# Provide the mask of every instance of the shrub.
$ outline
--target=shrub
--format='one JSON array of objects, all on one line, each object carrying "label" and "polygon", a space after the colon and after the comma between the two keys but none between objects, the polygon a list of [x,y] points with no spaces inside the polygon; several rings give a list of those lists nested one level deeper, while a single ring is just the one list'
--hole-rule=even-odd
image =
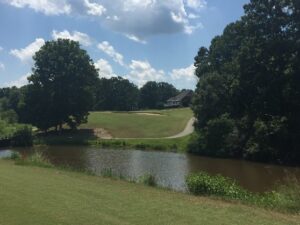
[{"label": "shrub", "polygon": [[13,160],[17,160],[21,159],[21,156],[19,152],[15,152],[13,151],[10,156],[9,159]]},{"label": "shrub", "polygon": [[157,184],[155,176],[150,174],[146,174],[144,175],[139,177],[139,183],[141,183],[145,185],[154,187],[158,185]]},{"label": "shrub", "polygon": [[36,152],[34,153],[28,157],[25,157],[27,158],[17,160],[16,163],[18,165],[26,165],[33,166],[44,167],[48,168],[53,167],[53,166],[49,160],[40,152]]},{"label": "shrub", "polygon": [[287,212],[294,212],[298,213],[300,210],[300,182],[296,179],[292,180],[288,180],[288,185],[282,185],[275,187],[275,191],[266,192],[260,194],[247,191],[236,184],[232,179],[223,177],[220,175],[215,176],[211,176],[204,172],[189,175],[186,179],[186,182],[189,192],[195,195],[216,196],[226,199],[239,200],[247,204],[252,204],[263,207],[274,209]]},{"label": "shrub", "polygon": [[221,157],[225,157],[234,155],[235,154],[231,151],[236,148],[236,144],[238,140],[238,134],[237,129],[235,125],[235,121],[229,118],[229,114],[224,114],[214,119],[210,119],[203,128],[198,130],[197,134],[192,137],[188,146],[188,151],[192,153],[198,153],[204,155],[214,156]]},{"label": "shrub", "polygon": [[14,134],[11,142],[12,146],[17,147],[23,147],[32,146],[33,142],[33,139],[32,130],[31,126],[25,125],[20,125],[22,126],[18,126],[16,131]]},{"label": "shrub", "polygon": [[236,182],[229,178],[226,178],[220,175],[212,176],[204,172],[199,172],[201,173],[193,174],[189,175],[186,179],[186,182],[189,192],[196,195],[211,195],[218,196],[227,197],[235,199],[242,199],[247,198],[248,194],[248,192],[237,185]]}]

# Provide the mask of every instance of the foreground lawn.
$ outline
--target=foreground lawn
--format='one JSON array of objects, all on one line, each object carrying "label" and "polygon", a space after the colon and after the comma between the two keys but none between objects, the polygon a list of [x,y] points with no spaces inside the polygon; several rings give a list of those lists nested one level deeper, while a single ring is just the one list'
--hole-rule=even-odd
[{"label": "foreground lawn", "polygon": [[120,181],[90,176],[83,174],[50,169],[32,167],[16,166],[13,162],[0,160],[0,225],[46,225],[50,224],[61,225],[67,224],[71,225],[130,224],[173,224],[198,224],[240,224],[244,225],[251,224],[296,224],[300,221],[300,217],[276,213],[257,208],[223,202],[206,198],[201,198]]},{"label": "foreground lawn", "polygon": [[181,132],[185,127],[188,121],[192,118],[193,114],[190,108],[186,108],[182,109],[159,110],[149,111],[127,112],[91,112],[87,124],[83,124],[80,128],[87,129],[103,128],[106,130],[114,137],[121,138],[155,138],[166,137],[174,135]]}]

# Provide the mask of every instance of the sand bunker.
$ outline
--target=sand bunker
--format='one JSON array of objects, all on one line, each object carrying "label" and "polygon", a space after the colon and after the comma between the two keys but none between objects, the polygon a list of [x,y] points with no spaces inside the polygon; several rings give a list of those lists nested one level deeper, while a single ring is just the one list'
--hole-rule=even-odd
[{"label": "sand bunker", "polygon": [[97,128],[93,130],[95,136],[96,136],[101,139],[112,139],[112,135],[106,130],[102,128]]},{"label": "sand bunker", "polygon": [[142,112],[138,112],[134,114],[142,115],[153,116],[164,116],[162,114],[156,113],[150,113]]}]

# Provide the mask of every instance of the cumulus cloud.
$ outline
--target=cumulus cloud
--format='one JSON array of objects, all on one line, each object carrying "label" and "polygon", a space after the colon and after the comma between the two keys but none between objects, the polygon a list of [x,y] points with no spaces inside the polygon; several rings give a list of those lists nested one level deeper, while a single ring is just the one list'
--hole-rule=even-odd
[{"label": "cumulus cloud", "polygon": [[130,65],[129,66],[130,70],[129,74],[125,76],[125,78],[130,80],[137,84],[139,87],[143,86],[146,82],[151,81],[161,81],[165,80],[165,72],[162,70],[157,70],[151,66],[151,64],[147,61],[132,60]]},{"label": "cumulus cloud", "polygon": [[123,55],[117,52],[111,44],[110,46],[110,43],[106,41],[101,42],[103,43],[99,43],[97,47],[102,51],[109,56],[116,62],[122,66],[125,66],[124,60],[122,59],[124,59]]},{"label": "cumulus cloud", "polygon": [[201,28],[200,23],[199,14],[201,10],[206,8],[207,3],[206,0],[113,0],[115,1],[107,0],[9,0],[0,0],[0,2],[4,2],[13,6],[21,8],[26,7],[30,8],[48,15],[53,15],[68,14],[92,17],[99,21],[99,23],[108,28],[124,35],[130,39],[144,44],[148,37],[153,35],[164,34],[180,33],[182,32],[190,34],[196,29]]},{"label": "cumulus cloud", "polygon": [[9,87],[14,87],[12,86],[21,87],[28,84],[28,80],[27,78],[32,74],[28,73],[18,79],[13,81],[4,83],[4,86]]},{"label": "cumulus cloud", "polygon": [[19,8],[23,8],[27,7],[34,10],[34,11],[43,13],[47,15],[55,15],[66,14],[70,14],[72,10],[71,4],[66,0],[0,0],[3,2],[11,5],[12,6]]},{"label": "cumulus cloud", "polygon": [[99,59],[95,64],[95,66],[99,71],[99,77],[102,78],[107,78],[116,77],[116,75],[115,75],[111,66],[108,61],[107,61],[103,59]]},{"label": "cumulus cloud", "polygon": [[195,87],[195,86],[197,82],[197,78],[195,75],[195,67],[193,64],[185,68],[174,69],[170,72],[170,76],[173,81],[173,83],[177,86],[181,88],[185,88],[188,87],[190,88]]},{"label": "cumulus cloud", "polygon": [[87,34],[79,32],[80,31],[73,31],[71,34],[68,30],[64,30],[60,32],[53,30],[52,35],[53,39],[55,39],[55,40],[60,38],[63,39],[68,39],[80,42],[83,46],[90,46],[92,43],[91,38]]},{"label": "cumulus cloud", "polygon": [[206,7],[206,0],[166,0],[162,1],[152,0],[116,0],[117,3],[113,5],[108,3],[110,0],[103,0],[103,3],[108,10],[108,14],[112,13],[119,16],[119,21],[110,20],[104,21],[104,24],[110,28],[125,35],[132,40],[146,41],[147,37],[159,34],[166,34],[183,32],[190,33],[196,29],[200,28],[198,19],[193,12],[198,12]]},{"label": "cumulus cloud", "polygon": [[22,49],[14,49],[10,51],[10,54],[16,57],[22,61],[22,62],[26,62],[30,61],[35,53],[40,50],[40,49],[45,43],[44,39],[40,38],[37,38],[37,39],[26,47]]},{"label": "cumulus cloud", "polygon": [[84,3],[87,8],[87,14],[95,16],[101,16],[106,12],[106,8],[103,5],[92,2],[91,2],[88,0],[84,0]]}]

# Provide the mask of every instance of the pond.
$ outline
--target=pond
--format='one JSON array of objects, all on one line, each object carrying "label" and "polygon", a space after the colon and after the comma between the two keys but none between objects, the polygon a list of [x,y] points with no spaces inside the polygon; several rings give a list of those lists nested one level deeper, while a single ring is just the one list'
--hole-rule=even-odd
[{"label": "pond", "polygon": [[[271,190],[274,185],[278,183],[286,183],[288,178],[296,177],[300,180],[300,168],[287,167],[250,162],[241,160],[221,159],[216,159],[187,154],[151,151],[129,150],[121,150],[101,149],[96,147],[68,146],[55,146],[51,147],[40,147],[39,150],[42,150],[52,163],[56,165],[67,165],[77,169],[85,169],[90,170],[99,175],[106,169],[111,169],[114,174],[132,178],[137,178],[148,173],[155,176],[160,186],[168,187],[178,191],[186,191],[185,181],[185,177],[189,174],[194,172],[205,171],[211,174],[220,174],[234,179],[242,186],[251,191],[260,192]],[[0,157],[10,156],[11,150],[0,150]],[[24,153],[32,152],[35,149],[32,148],[28,149],[18,149],[17,151]]]}]

